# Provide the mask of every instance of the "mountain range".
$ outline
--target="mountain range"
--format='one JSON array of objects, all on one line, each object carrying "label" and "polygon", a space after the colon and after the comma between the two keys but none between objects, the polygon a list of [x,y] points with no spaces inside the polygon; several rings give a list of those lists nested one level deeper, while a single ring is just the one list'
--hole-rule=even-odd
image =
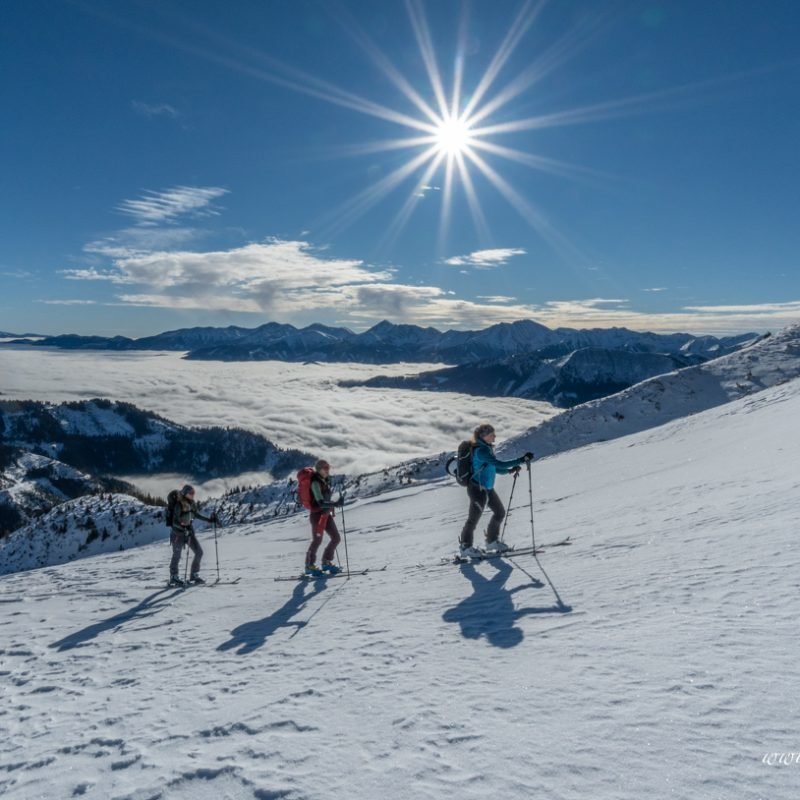
[{"label": "mountain range", "polygon": [[682,358],[702,360],[722,355],[755,338],[754,334],[720,338],[679,333],[667,335],[632,331],[623,328],[579,330],[566,328],[550,329],[529,319],[510,323],[500,323],[478,331],[450,330],[443,332],[431,327],[381,322],[360,334],[345,328],[313,324],[303,328],[272,322],[251,329],[235,326],[180,329],[142,338],[83,336],[71,334],[47,337],[37,340],[21,338],[5,345],[22,344],[66,349],[128,351],[133,350],[162,350],[185,351],[188,359],[232,361],[264,360],[381,363],[417,362],[456,364],[476,363],[488,359],[501,359],[554,348],[554,353],[562,355],[578,349],[589,348],[678,355]]}]

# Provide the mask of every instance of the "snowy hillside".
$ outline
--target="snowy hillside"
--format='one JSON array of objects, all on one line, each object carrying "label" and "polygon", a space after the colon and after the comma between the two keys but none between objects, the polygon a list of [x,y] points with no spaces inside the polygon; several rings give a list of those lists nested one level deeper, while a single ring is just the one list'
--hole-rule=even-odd
[{"label": "snowy hillside", "polygon": [[[406,488],[347,509],[349,557],[354,567],[391,565],[387,572],[331,582],[287,583],[270,580],[299,570],[307,540],[306,523],[299,518],[233,528],[220,538],[221,575],[241,583],[182,592],[163,590],[169,549],[160,544],[1,579],[3,705],[0,715],[0,792],[6,800],[82,797],[100,800],[266,800],[499,798],[564,800],[665,798],[786,800],[797,795],[796,771],[769,755],[795,749],[798,589],[798,450],[790,436],[800,415],[800,381],[794,381],[637,435],[560,455],[534,465],[536,534],[541,544],[572,536],[572,547],[550,548],[544,555],[460,567],[435,564],[451,550],[466,510],[463,490],[445,481]],[[530,539],[525,482],[517,490],[506,539],[521,545]],[[214,575],[213,539],[205,533],[206,577]]]},{"label": "snowy hillside", "polygon": [[283,450],[258,434],[229,427],[191,428],[179,425],[154,413],[142,410],[131,404],[101,399],[61,404],[0,400],[0,444],[22,448],[58,459],[79,469],[95,473],[116,475],[181,471],[194,477],[234,475],[251,470],[270,470],[281,477],[307,461],[308,454],[293,450]]},{"label": "snowy hillside", "polygon": [[570,350],[565,344],[528,354],[429,371],[409,376],[376,376],[361,382],[342,382],[343,386],[459,392],[480,396],[520,397],[552,403],[560,407],[570,407],[583,402],[612,394],[648,378],[707,360],[682,355],[589,348]]},{"label": "snowy hillside", "polygon": [[64,563],[75,559],[137,547],[168,538],[169,531],[164,522],[164,508],[147,506],[137,499],[126,495],[109,494],[86,496],[61,503],[29,524],[20,528],[4,539],[0,540],[0,575],[45,566]]},{"label": "snowy hillside", "polygon": [[581,405],[552,418],[507,442],[499,452],[509,455],[519,451],[531,450],[539,457],[645,430],[746,396],[800,377],[800,325],[795,325],[741,350],[698,366],[686,368],[650,379],[609,397]]},{"label": "snowy hillside", "polygon": [[55,506],[69,499],[98,492],[124,489],[133,491],[133,487],[122,481],[106,478],[99,479],[52,458],[5,447],[0,447],[0,538],[25,524],[33,517],[46,512]]}]

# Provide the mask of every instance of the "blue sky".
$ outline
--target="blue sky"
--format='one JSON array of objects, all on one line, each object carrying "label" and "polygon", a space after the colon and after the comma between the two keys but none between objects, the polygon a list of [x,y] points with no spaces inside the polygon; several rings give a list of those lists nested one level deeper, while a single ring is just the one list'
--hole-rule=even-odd
[{"label": "blue sky", "polygon": [[800,8],[789,0],[746,1],[494,2],[287,2],[11,0],[0,7],[2,202],[0,213],[0,330],[138,335],[195,324],[334,323],[361,329],[381,319],[464,328],[530,316],[546,324],[719,332],[777,328],[800,317],[799,224]]}]

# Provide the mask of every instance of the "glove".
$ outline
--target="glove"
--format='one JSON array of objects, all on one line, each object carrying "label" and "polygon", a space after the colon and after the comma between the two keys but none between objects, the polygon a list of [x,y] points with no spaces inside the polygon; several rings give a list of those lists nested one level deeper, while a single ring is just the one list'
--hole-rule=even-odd
[{"label": "glove", "polygon": [[344,506],[345,502],[344,503],[344,498],[340,498],[340,499],[336,501],[334,505],[335,505],[336,508],[341,508]]},{"label": "glove", "polygon": [[217,512],[213,512],[210,517],[210,521],[213,523],[217,523],[218,521],[218,517],[216,513]]},{"label": "glove", "polygon": [[512,475],[517,476],[519,475],[521,471],[521,466],[517,466],[513,468],[510,471]]},{"label": "glove", "polygon": [[535,455],[531,452],[526,452],[523,457],[524,462],[529,462],[533,460]]}]

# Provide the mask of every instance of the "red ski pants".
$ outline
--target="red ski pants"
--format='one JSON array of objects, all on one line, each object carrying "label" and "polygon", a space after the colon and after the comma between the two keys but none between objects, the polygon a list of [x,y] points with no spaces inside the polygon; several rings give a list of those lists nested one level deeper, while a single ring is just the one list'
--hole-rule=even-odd
[{"label": "red ski pants", "polygon": [[340,536],[332,514],[326,511],[312,511],[309,518],[312,531],[312,539],[306,555],[306,567],[316,563],[316,557],[323,538],[323,534],[327,532],[329,541],[323,553],[323,562],[333,561],[336,549],[340,541]]}]

